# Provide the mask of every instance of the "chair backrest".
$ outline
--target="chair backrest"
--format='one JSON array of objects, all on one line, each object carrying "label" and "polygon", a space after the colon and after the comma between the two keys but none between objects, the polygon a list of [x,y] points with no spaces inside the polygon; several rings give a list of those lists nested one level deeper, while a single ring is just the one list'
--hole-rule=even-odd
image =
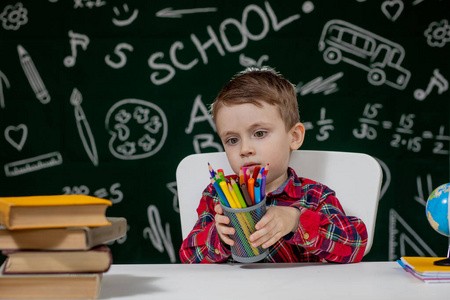
[{"label": "chair backrest", "polygon": [[[358,153],[323,151],[297,150],[292,152],[290,166],[296,171],[298,175],[324,184],[334,190],[344,209],[346,214],[350,216],[356,216],[363,220],[367,228],[368,236],[368,244],[364,254],[369,253],[373,240],[378,204],[382,180],[382,171],[378,162],[372,157],[366,154]],[[209,162],[213,167],[223,169],[226,176],[233,173],[224,152],[215,152],[189,155],[179,163],[176,174],[180,214],[183,240],[185,239],[194,226],[198,216],[196,211],[203,191],[210,182],[207,164]]]}]

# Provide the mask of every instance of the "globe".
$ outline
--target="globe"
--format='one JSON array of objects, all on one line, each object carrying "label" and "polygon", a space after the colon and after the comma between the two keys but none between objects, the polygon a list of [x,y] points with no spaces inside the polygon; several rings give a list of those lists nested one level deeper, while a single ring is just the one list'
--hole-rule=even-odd
[{"label": "globe", "polygon": [[448,183],[440,186],[435,189],[430,195],[427,202],[426,207],[426,215],[429,222],[433,229],[439,233],[446,236],[450,236],[449,221],[449,201],[450,183]]}]

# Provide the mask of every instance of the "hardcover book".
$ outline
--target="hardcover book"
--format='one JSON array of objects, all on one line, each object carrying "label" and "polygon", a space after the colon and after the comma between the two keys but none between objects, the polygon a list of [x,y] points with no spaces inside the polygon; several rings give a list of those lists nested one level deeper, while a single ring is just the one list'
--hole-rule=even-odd
[{"label": "hardcover book", "polygon": [[94,247],[103,244],[116,240],[126,235],[127,227],[127,222],[125,218],[119,217],[107,217],[107,221],[111,224],[106,226],[94,227],[80,227],[58,228],[38,229],[8,230],[5,226],[0,226],[0,248],[3,250],[7,249],[12,250],[16,249],[29,250],[35,250],[39,249],[46,250],[86,250]]},{"label": "hardcover book", "polygon": [[105,214],[107,207],[111,206],[111,202],[107,200],[85,195],[53,195],[51,196],[6,197],[0,197],[0,223],[9,229],[56,228],[82,226],[94,227],[108,225],[110,224],[106,219]]},{"label": "hardcover book", "polygon": [[102,273],[80,274],[60,274],[32,275],[28,274],[16,275],[6,275],[1,272],[3,265],[0,269],[0,299],[23,298],[27,299],[31,298],[48,299],[96,299],[100,293]]},{"label": "hardcover book", "polygon": [[5,250],[1,253],[7,257],[4,263],[3,274],[44,274],[67,273],[102,273],[108,271],[112,262],[112,257],[110,249],[106,245],[102,245],[89,250],[60,251],[42,250]]}]

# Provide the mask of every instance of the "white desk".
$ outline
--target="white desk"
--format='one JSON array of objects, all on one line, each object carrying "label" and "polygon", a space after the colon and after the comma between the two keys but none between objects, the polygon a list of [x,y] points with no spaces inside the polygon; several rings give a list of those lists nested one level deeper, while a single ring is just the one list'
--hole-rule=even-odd
[{"label": "white desk", "polygon": [[379,300],[394,299],[418,299],[423,300],[450,299],[450,283],[425,284],[406,272],[395,262],[364,262],[362,263],[342,265],[336,264],[234,264],[191,265],[173,264],[126,265],[113,265],[109,271],[103,277],[100,299],[197,299],[210,299],[214,300],[223,299],[269,299],[273,300],[290,299],[309,299],[313,300],[324,299],[330,300],[339,299],[375,299]]}]

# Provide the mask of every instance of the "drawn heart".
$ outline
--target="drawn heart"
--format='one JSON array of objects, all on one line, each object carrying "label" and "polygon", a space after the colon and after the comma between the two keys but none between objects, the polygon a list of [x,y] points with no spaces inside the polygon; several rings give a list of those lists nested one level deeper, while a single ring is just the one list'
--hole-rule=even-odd
[{"label": "drawn heart", "polygon": [[[7,141],[15,148],[19,151],[21,151],[25,143],[27,137],[28,131],[27,126],[23,124],[19,124],[18,126],[8,126],[5,131],[4,134]],[[15,142],[18,140],[20,142]]]},{"label": "drawn heart", "polygon": [[396,20],[401,14],[403,10],[404,6],[403,2],[400,0],[394,0],[392,1],[384,1],[382,4],[381,8],[386,17],[392,21],[395,22]]}]

